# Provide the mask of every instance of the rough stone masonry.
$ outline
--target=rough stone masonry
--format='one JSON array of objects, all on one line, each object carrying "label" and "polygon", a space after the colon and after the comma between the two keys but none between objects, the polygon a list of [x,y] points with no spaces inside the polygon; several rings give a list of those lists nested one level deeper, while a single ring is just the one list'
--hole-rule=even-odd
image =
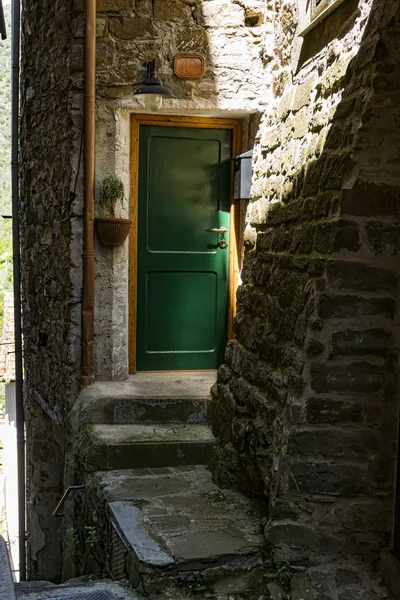
[{"label": "rough stone masonry", "polygon": [[[245,249],[235,331],[213,392],[212,420],[220,446],[213,466],[217,480],[264,498],[270,510],[265,532],[275,559],[306,564],[320,557],[363,553],[375,558],[391,541],[397,432],[398,322],[399,118],[399,0],[347,0],[301,41],[299,35],[306,2],[299,0],[205,0],[98,0],[97,37],[97,181],[116,170],[129,190],[129,115],[142,110],[132,96],[133,83],[142,77],[145,63],[156,56],[162,79],[176,94],[165,110],[171,114],[234,116],[243,118],[243,150],[249,149],[255,136],[253,195],[243,224]],[[31,578],[61,579],[62,549],[60,523],[49,517],[72,475],[64,474],[65,447],[74,442],[66,426],[67,416],[78,395],[80,360],[80,325],[82,265],[82,163],[83,5],[81,0],[25,0],[23,10],[21,136],[21,201],[28,476],[29,568]],[[95,352],[97,379],[124,379],[128,372],[128,248],[110,252],[96,246]],[[206,77],[197,83],[177,80],[171,70],[173,55],[186,50],[205,54],[208,66]],[[127,193],[119,214],[127,214],[130,199]]]},{"label": "rough stone masonry", "polygon": [[398,345],[399,161],[400,74],[398,37],[400,24],[398,2],[360,2],[349,0],[305,38],[301,50],[295,54],[296,10],[294,2],[278,2],[275,23],[275,53],[268,68],[273,74],[274,101],[264,115],[258,135],[255,154],[253,196],[247,212],[246,247],[235,327],[236,338],[229,343],[213,394],[213,426],[220,443],[214,470],[219,481],[266,498],[270,514],[264,531],[276,559],[305,564],[332,556],[362,555],[376,558],[392,538],[398,403]]},{"label": "rough stone masonry", "polygon": [[[63,547],[61,525],[51,515],[66,486],[74,482],[73,468],[64,472],[65,450],[74,440],[68,428],[67,416],[79,392],[82,264],[83,163],[82,159],[83,53],[84,14],[82,0],[25,0],[22,13],[21,168],[21,222],[27,424],[28,488],[28,557],[30,578],[61,580]],[[232,117],[239,115],[244,121],[244,150],[265,102],[261,49],[265,35],[272,36],[272,21],[268,15],[264,27],[263,0],[241,2],[216,0],[97,0],[97,123],[96,176],[98,185],[110,173],[117,172],[125,182],[126,197],[117,214],[126,215],[129,211],[130,167],[130,114],[144,109],[132,96],[133,84],[143,79],[147,61],[156,57],[160,75],[177,97],[166,109],[173,114],[209,114]],[[97,380],[123,380],[128,374],[128,246],[110,252],[96,244],[95,360]],[[208,66],[206,76],[197,83],[177,79],[172,72],[172,59],[177,52],[199,52],[205,56]]]}]

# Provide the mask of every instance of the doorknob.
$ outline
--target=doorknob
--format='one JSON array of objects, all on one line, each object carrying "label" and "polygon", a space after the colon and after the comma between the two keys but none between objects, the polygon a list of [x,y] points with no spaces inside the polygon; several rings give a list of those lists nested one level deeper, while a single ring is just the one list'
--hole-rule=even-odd
[{"label": "doorknob", "polygon": [[219,228],[213,228],[209,231],[219,233],[223,236],[228,232],[228,229],[224,228],[226,227],[223,227]]}]

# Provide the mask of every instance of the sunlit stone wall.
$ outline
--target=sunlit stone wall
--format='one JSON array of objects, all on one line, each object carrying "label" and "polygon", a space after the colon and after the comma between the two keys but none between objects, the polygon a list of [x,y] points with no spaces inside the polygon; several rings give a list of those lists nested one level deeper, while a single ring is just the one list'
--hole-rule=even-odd
[{"label": "sunlit stone wall", "polygon": [[236,339],[230,342],[215,386],[212,420],[220,444],[214,467],[217,480],[264,498],[270,508],[265,533],[277,560],[309,562],[328,556],[361,553],[377,556],[393,535],[393,509],[397,418],[398,338],[397,317],[399,233],[399,134],[397,125],[400,115],[398,92],[400,88],[398,36],[399,22],[398,2],[347,0],[299,42],[297,3],[285,0],[276,2],[275,49],[268,69],[273,79],[274,102],[265,111],[256,143],[252,200],[248,208],[245,238],[246,250],[235,325]]}]

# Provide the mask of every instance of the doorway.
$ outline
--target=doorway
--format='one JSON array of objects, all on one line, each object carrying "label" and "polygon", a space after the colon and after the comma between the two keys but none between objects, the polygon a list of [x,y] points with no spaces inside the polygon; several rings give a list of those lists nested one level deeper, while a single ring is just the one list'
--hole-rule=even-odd
[{"label": "doorway", "polygon": [[130,371],[195,370],[216,370],[222,362],[227,340],[230,335],[232,315],[232,285],[238,285],[235,275],[236,229],[232,198],[232,158],[235,154],[238,141],[238,122],[229,120],[159,117],[133,117],[132,130],[132,176],[131,211],[134,222],[130,252]]}]

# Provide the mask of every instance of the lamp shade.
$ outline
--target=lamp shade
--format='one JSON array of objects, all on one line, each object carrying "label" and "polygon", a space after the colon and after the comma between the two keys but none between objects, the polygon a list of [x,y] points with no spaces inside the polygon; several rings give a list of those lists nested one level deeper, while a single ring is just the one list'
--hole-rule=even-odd
[{"label": "lamp shade", "polygon": [[172,98],[174,97],[171,91],[167,88],[163,86],[161,81],[156,73],[155,61],[153,60],[147,65],[147,75],[146,80],[143,85],[134,92],[133,97],[141,97],[145,100],[146,108],[153,110],[161,108],[163,98]]}]

